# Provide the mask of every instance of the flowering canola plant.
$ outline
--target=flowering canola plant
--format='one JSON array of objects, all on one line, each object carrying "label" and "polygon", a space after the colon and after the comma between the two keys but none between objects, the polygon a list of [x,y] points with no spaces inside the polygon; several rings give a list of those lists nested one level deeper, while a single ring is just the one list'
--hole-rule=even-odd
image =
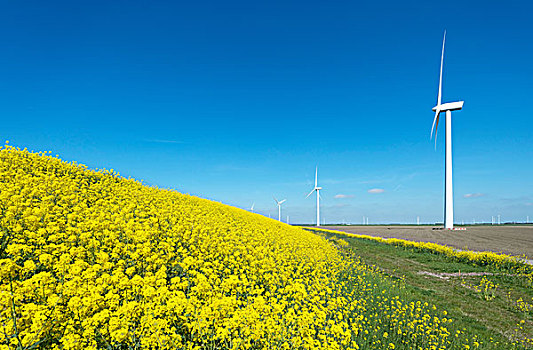
[{"label": "flowering canola plant", "polygon": [[111,170],[94,171],[75,163],[67,163],[46,153],[33,153],[6,145],[0,149],[0,349],[116,349],[410,349],[434,349],[474,347],[479,345],[475,337],[453,330],[452,322],[445,313],[426,303],[401,300],[395,292],[395,286],[375,269],[343,254],[319,235],[222,204],[168,190],[145,186],[141,182],[123,178]]}]

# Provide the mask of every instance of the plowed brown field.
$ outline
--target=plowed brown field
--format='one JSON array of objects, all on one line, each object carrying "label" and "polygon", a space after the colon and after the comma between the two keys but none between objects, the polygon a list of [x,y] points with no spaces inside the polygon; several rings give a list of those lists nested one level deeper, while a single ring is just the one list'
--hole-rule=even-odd
[{"label": "plowed brown field", "polygon": [[514,226],[503,225],[499,226],[477,226],[467,227],[466,231],[435,230],[430,226],[327,226],[323,228],[342,231],[352,233],[356,233],[387,238],[398,238],[416,241],[430,242],[448,245],[460,249],[465,249],[477,251],[486,251],[501,252],[512,255],[525,255],[533,260],[533,226]]}]

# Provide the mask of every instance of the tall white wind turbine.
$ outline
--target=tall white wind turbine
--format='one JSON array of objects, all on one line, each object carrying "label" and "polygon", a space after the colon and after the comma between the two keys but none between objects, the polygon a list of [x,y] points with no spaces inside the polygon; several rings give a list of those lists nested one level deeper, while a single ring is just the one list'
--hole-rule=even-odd
[{"label": "tall white wind turbine", "polygon": [[445,30],[443,40],[441,58],[439,85],[437,105],[431,109],[435,111],[435,115],[431,132],[431,138],[433,135],[433,130],[435,130],[435,149],[436,147],[437,129],[438,127],[440,112],[446,112],[446,134],[445,145],[446,149],[445,154],[445,198],[444,221],[445,229],[453,229],[453,222],[454,218],[453,213],[453,197],[452,174],[452,138],[451,111],[462,109],[464,101],[453,102],[441,104],[442,92],[442,79],[443,65],[445,42],[446,32]]},{"label": "tall white wind turbine", "polygon": [[322,187],[319,187],[318,184],[317,176],[318,172],[318,167],[316,167],[315,180],[315,185],[313,189],[306,197],[307,198],[314,192],[316,191],[317,195],[316,200],[317,200],[316,207],[316,213],[317,217],[316,226],[320,226],[320,195],[319,191],[322,190]]},{"label": "tall white wind turbine", "polygon": [[285,199],[284,199],[280,201],[278,201],[273,195],[273,197],[276,202],[278,206],[278,221],[281,221],[281,207],[282,203],[283,203],[287,200]]}]

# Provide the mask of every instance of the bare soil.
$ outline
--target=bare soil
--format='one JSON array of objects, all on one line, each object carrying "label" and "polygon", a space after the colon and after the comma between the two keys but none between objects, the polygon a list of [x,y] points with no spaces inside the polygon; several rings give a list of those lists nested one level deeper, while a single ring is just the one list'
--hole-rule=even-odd
[{"label": "bare soil", "polygon": [[415,241],[431,242],[451,246],[460,249],[479,251],[484,251],[501,252],[506,254],[519,256],[524,255],[533,259],[533,226],[517,226],[503,225],[501,226],[476,226],[466,227],[466,231],[454,231],[439,229],[429,226],[326,226],[323,228],[353,233],[363,234],[388,238],[397,238]]}]

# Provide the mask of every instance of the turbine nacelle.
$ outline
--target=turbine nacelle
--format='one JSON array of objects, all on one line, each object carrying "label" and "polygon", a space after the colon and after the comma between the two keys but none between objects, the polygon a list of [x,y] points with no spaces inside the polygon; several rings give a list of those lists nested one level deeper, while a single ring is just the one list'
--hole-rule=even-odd
[{"label": "turbine nacelle", "polygon": [[280,201],[276,201],[277,205],[280,206],[282,206],[280,205],[286,201],[286,199]]},{"label": "turbine nacelle", "polygon": [[458,102],[453,102],[441,104],[436,106],[431,109],[436,112],[438,111],[441,112],[458,110],[462,109],[464,102],[465,101],[456,101]]},{"label": "turbine nacelle", "polygon": [[317,192],[323,189],[321,188],[323,187],[316,187],[305,197],[308,198],[313,192],[317,191]]}]

